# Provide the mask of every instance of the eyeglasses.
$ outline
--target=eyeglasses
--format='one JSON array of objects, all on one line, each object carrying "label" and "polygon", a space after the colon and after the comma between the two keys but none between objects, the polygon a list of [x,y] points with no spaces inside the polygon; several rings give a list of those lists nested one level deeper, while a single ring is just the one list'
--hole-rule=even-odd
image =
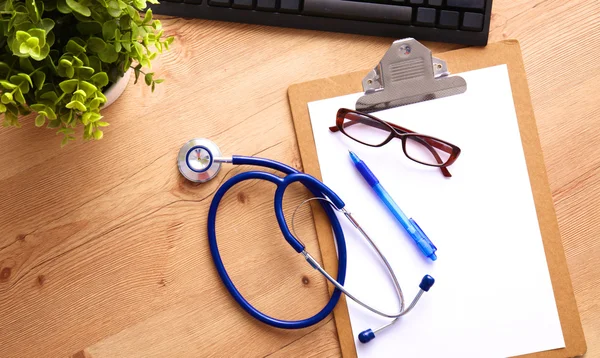
[{"label": "eyeglasses", "polygon": [[332,132],[340,131],[345,135],[354,140],[365,145],[373,147],[380,147],[388,143],[394,138],[398,138],[402,140],[402,147],[405,155],[410,159],[418,163],[430,166],[439,167],[445,177],[452,177],[447,167],[454,163],[461,151],[459,147],[445,141],[430,136],[419,134],[407,129],[367,114],[348,109],[342,108],[338,110],[336,118],[336,125],[329,128]]}]

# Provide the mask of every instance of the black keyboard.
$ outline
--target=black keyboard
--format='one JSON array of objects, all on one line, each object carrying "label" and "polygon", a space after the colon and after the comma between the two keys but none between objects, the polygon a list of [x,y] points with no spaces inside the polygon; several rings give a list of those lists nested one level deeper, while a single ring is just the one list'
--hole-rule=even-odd
[{"label": "black keyboard", "polygon": [[412,37],[418,40],[424,40],[472,45],[487,45],[492,4],[492,0],[320,0],[161,0],[160,4],[151,6],[154,13],[177,16],[297,28],[340,32],[398,38]]}]

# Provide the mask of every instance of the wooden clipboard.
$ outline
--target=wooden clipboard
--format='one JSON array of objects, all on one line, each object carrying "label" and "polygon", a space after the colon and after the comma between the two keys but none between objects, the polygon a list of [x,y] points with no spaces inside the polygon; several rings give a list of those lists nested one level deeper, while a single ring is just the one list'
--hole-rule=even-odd
[{"label": "wooden clipboard", "polygon": [[[583,355],[587,348],[559,231],[536,125],[519,43],[515,40],[508,40],[479,48],[467,48],[434,55],[447,62],[450,69],[454,74],[503,64],[507,65],[520,132],[535,204],[562,330],[566,348],[529,354],[522,357],[570,357]],[[362,92],[361,82],[367,71],[362,71],[293,85],[288,90],[289,100],[304,171],[320,179],[321,175],[307,104],[313,101]],[[314,211],[315,223],[324,266],[327,271],[335,277],[337,273],[337,254],[330,226],[324,212]],[[342,354],[346,357],[356,357],[357,354],[344,295],[334,310],[334,317],[338,333]]]}]

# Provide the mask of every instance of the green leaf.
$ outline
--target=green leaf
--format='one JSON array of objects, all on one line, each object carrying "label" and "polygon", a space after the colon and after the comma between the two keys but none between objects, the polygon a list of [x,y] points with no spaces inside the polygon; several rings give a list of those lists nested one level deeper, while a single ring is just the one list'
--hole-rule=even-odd
[{"label": "green leaf", "polygon": [[31,87],[33,87],[33,83],[30,76],[24,73],[20,73],[16,75],[29,83]]},{"label": "green leaf", "polygon": [[10,71],[11,69],[12,68],[5,63],[6,62],[1,62],[0,60],[0,73],[6,73]]},{"label": "green leaf", "polygon": [[[84,53],[82,53],[77,56],[82,62],[84,67],[85,66],[89,66],[89,57]],[[84,45],[87,46],[87,45],[88,44]]]},{"label": "green leaf", "polygon": [[35,69],[32,64],[30,60],[27,58],[19,58],[19,67],[24,71],[31,72],[35,71]]},{"label": "green leaf", "polygon": [[113,46],[106,46],[103,51],[99,52],[98,56],[103,62],[108,63],[114,63],[118,58],[118,54],[115,50]]},{"label": "green leaf", "polygon": [[19,88],[15,90],[14,95],[14,99],[19,103],[23,105],[24,104],[26,104],[26,101],[20,88]]},{"label": "green leaf", "polygon": [[4,88],[8,90],[11,90],[17,88],[17,86],[9,82],[4,80],[0,80],[0,85]]},{"label": "green leaf", "polygon": [[26,0],[26,3],[27,11],[31,20],[33,23],[37,23],[40,19],[40,14],[36,6],[35,1],[36,0]]},{"label": "green leaf", "polygon": [[94,73],[95,72],[93,68],[85,66],[83,66],[77,69],[78,75],[79,78],[84,79],[89,79]]},{"label": "green leaf", "polygon": [[74,0],[66,0],[66,5],[74,11],[86,17],[90,17],[91,13],[90,9],[86,6],[81,4]]},{"label": "green leaf", "polygon": [[13,84],[17,85],[20,90],[24,93],[28,93],[29,91],[29,83],[26,79],[22,77],[17,75],[10,76],[10,80]]},{"label": "green leaf", "polygon": [[73,99],[82,100],[87,96],[85,91],[81,90],[83,89],[77,89],[73,94]]},{"label": "green leaf", "polygon": [[36,37],[30,37],[28,40],[21,44],[21,46],[26,45],[27,45],[27,47],[30,51],[37,47],[38,47],[37,53],[38,52],[39,54],[40,40]]},{"label": "green leaf", "polygon": [[74,69],[73,67],[69,67],[65,69],[66,77],[71,78],[74,76]]},{"label": "green leaf", "polygon": [[18,116],[19,112],[17,106],[13,104],[9,105],[7,103],[7,110],[6,114],[10,113],[14,115],[15,117]]},{"label": "green leaf", "polygon": [[54,28],[55,24],[54,20],[53,20],[49,18],[45,18],[41,20],[41,24],[46,33],[48,33]]},{"label": "green leaf", "polygon": [[101,103],[100,99],[96,98],[94,98],[88,104],[90,109],[94,110],[98,109]]},{"label": "green leaf", "polygon": [[46,109],[46,115],[49,119],[53,120],[57,118],[57,117],[53,109],[52,108],[47,106]]},{"label": "green leaf", "polygon": [[149,24],[152,20],[152,10],[150,9],[146,11],[143,22],[141,23],[145,24]]},{"label": "green leaf", "polygon": [[[33,28],[27,31],[32,37],[32,38],[36,38],[38,41],[39,46],[42,47],[46,44],[46,31],[43,29],[37,28]],[[31,39],[27,40],[30,41]]]},{"label": "green leaf", "polygon": [[103,132],[99,129],[95,131],[93,135],[94,139],[99,140],[103,138]]},{"label": "green leaf", "polygon": [[86,107],[85,106],[82,102],[74,100],[70,102],[64,107],[71,109],[76,109],[82,112],[86,111]]},{"label": "green leaf", "polygon": [[89,112],[91,113],[90,118],[90,122],[93,123],[97,122],[98,121],[102,118],[103,118],[99,113],[93,112]]},{"label": "green leaf", "polygon": [[133,0],[133,3],[136,8],[141,11],[144,11],[142,10],[146,9],[147,5],[145,0]]},{"label": "green leaf", "polygon": [[56,92],[52,91],[48,92],[47,92],[41,95],[40,98],[46,100],[50,101],[55,104],[57,103],[58,96],[57,96]]},{"label": "green leaf", "polygon": [[122,47],[121,43],[117,40],[115,40],[114,45],[114,47],[116,52],[120,52],[122,48]]},{"label": "green leaf", "polygon": [[13,97],[12,93],[8,92],[4,92],[6,93],[3,93],[0,99],[0,102],[4,104],[14,103],[13,102]]},{"label": "green leaf", "polygon": [[16,39],[19,44],[27,41],[31,36],[30,34],[24,31],[17,31],[16,34]]},{"label": "green leaf", "polygon": [[71,8],[67,5],[66,0],[58,0],[57,3],[57,7],[58,11],[64,14],[68,14],[72,12]]},{"label": "green leaf", "polygon": [[31,57],[35,60],[37,61],[41,61],[47,57],[50,51],[50,47],[48,43],[46,43],[45,46],[41,47],[37,52],[34,52],[30,53]]},{"label": "green leaf", "polygon": [[83,61],[76,56],[74,56],[72,60],[72,67],[77,68],[83,66]]},{"label": "green leaf", "polygon": [[[131,45],[129,41],[124,41],[126,42],[121,42],[122,46],[127,52],[131,52]],[[124,35],[122,36],[127,36],[125,35]]]},{"label": "green leaf", "polygon": [[92,125],[88,125],[85,127],[84,134],[85,139],[90,139],[92,135],[93,127]]},{"label": "green leaf", "polygon": [[46,108],[46,106],[42,104],[38,103],[37,104],[33,104],[29,107],[33,110],[37,112],[40,112],[45,110]]},{"label": "green leaf", "polygon": [[5,113],[7,109],[7,108],[4,104],[0,103],[0,113]]},{"label": "green leaf", "polygon": [[108,3],[108,7],[107,12],[113,17],[117,18],[121,16],[122,10],[117,0],[109,0]]},{"label": "green leaf", "polygon": [[69,123],[71,120],[73,115],[73,111],[69,110],[60,114],[59,116],[62,123]]},{"label": "green leaf", "polygon": [[168,50],[169,50],[169,45],[171,45],[173,43],[174,39],[174,37],[170,36],[172,37],[168,37],[165,42],[163,42],[164,47]]},{"label": "green leaf", "polygon": [[46,119],[44,115],[40,114],[35,118],[35,126],[38,127],[42,127],[45,123]]},{"label": "green leaf", "polygon": [[91,112],[84,112],[81,118],[82,123],[87,127],[90,122]]},{"label": "green leaf", "polygon": [[139,78],[141,71],[140,72],[141,66],[142,65],[139,65],[134,68],[135,79],[134,84],[137,84],[137,82]]},{"label": "green leaf", "polygon": [[101,92],[97,92],[96,94],[101,101],[102,103],[106,103],[107,101],[107,99],[105,95]]},{"label": "green leaf", "polygon": [[104,40],[107,41],[114,39],[116,30],[118,29],[118,25],[116,20],[112,20],[105,22],[102,26],[102,32]]},{"label": "green leaf", "polygon": [[154,73],[147,73],[145,76],[145,81],[146,85],[150,86],[152,83]]},{"label": "green leaf", "polygon": [[33,83],[35,84],[35,88],[39,90],[41,90],[45,81],[46,75],[45,73],[41,71],[38,71],[32,74],[33,78]]},{"label": "green leaf", "polygon": [[87,97],[91,96],[93,94],[97,91],[98,91],[98,88],[91,83],[82,80],[82,81],[79,82],[80,89],[84,91]]},{"label": "green leaf", "polygon": [[89,66],[93,68],[95,73],[103,72],[102,71],[102,63],[100,59],[96,56],[90,56],[89,59]]},{"label": "green leaf", "polygon": [[[70,39],[67,44],[66,46],[66,50],[71,53],[75,55],[78,55],[85,52],[85,48],[80,45],[75,41],[72,39]],[[82,63],[78,66],[80,66],[84,63]]]},{"label": "green leaf", "polygon": [[71,80],[66,80],[59,83],[59,86],[63,92],[68,93],[73,93],[77,88],[78,82],[80,82],[76,79],[69,79]]},{"label": "green leaf", "polygon": [[108,76],[105,72],[101,72],[94,74],[90,79],[97,87],[101,88],[107,85],[109,81]]},{"label": "green leaf", "polygon": [[96,125],[99,127],[105,127],[109,126],[109,123],[103,121],[100,121],[96,122]]},{"label": "green leaf", "polygon": [[68,137],[65,136],[65,138],[64,136],[61,142],[61,148],[68,144],[69,140],[68,141]]},{"label": "green leaf", "polygon": [[90,37],[88,40],[87,45],[88,43],[88,48],[91,52],[96,53],[102,52],[106,46],[106,44],[103,39],[96,37]]},{"label": "green leaf", "polygon": [[[141,22],[138,11],[133,7],[129,5],[128,4],[126,10],[130,17],[133,22],[137,23],[141,23]],[[133,31],[133,26],[132,29]],[[110,13],[110,10],[109,11]]]},{"label": "green leaf", "polygon": [[48,127],[49,128],[58,128],[60,124],[60,121],[58,120],[53,120],[49,121],[47,128]]},{"label": "green leaf", "polygon": [[138,56],[138,57],[142,57],[143,56],[145,51],[144,52],[144,48],[141,43],[135,42],[132,44],[134,45],[134,49]]},{"label": "green leaf", "polygon": [[148,56],[147,55],[143,55],[141,59],[139,59],[139,63],[143,65],[142,66],[149,68],[151,68],[151,64]]}]

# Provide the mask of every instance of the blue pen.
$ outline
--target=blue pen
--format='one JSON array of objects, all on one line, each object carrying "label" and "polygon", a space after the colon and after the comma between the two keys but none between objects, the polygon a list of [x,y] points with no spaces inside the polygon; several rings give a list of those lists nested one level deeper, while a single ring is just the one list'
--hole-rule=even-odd
[{"label": "blue pen", "polygon": [[367,166],[356,154],[351,151],[349,151],[352,161],[359,172],[391,212],[404,228],[424,255],[434,261],[438,258],[435,253],[437,249],[418,225],[413,219],[406,216],[388,193],[382,186],[379,181]]}]

